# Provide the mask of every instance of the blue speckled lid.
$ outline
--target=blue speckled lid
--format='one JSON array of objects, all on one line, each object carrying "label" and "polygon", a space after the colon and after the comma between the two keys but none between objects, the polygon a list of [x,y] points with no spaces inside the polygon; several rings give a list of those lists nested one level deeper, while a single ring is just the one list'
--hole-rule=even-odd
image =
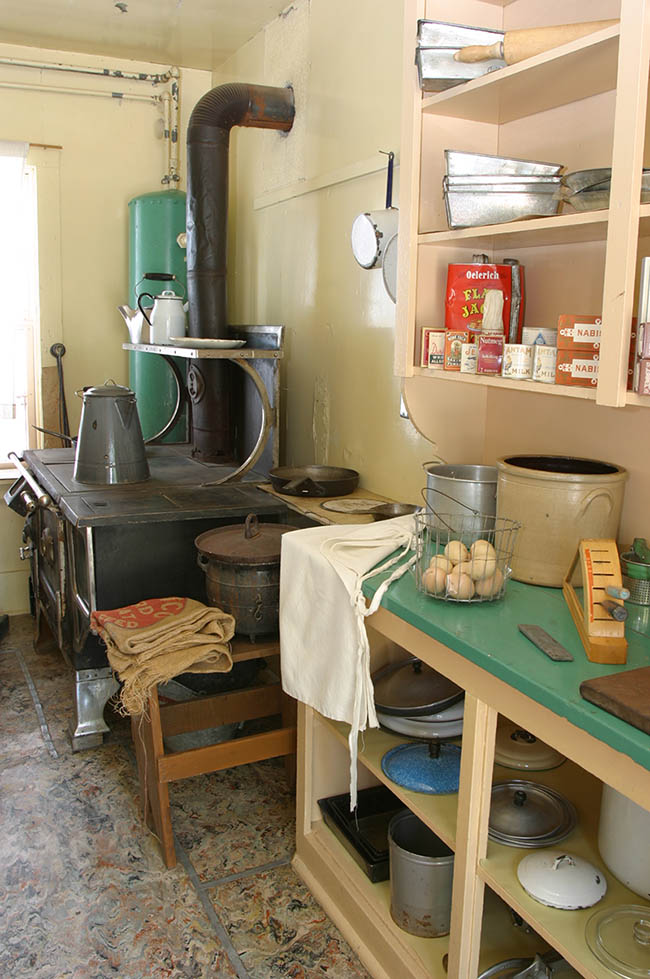
[{"label": "blue speckled lid", "polygon": [[381,764],[382,770],[393,782],[405,788],[428,794],[446,794],[458,792],[461,750],[459,746],[451,744],[441,744],[437,757],[432,757],[428,743],[415,742],[399,745],[391,749],[383,756]]}]

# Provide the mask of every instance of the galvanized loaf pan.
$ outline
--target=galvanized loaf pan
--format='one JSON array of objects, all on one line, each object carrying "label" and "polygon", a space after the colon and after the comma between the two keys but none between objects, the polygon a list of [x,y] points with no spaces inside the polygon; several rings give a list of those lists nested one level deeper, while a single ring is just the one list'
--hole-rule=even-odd
[{"label": "galvanized loaf pan", "polygon": [[462,47],[469,45],[487,45],[503,39],[503,32],[479,29],[470,26],[420,19],[418,23],[418,37],[415,60],[417,65],[420,89],[430,92],[438,92],[481,76],[493,70],[505,67],[505,62],[501,59],[493,59],[472,64],[463,64],[454,60],[454,53]]},{"label": "galvanized loaf pan", "polygon": [[519,176],[524,175],[547,176],[557,176],[562,168],[563,164],[558,164],[504,157],[486,154],[447,149],[444,151],[447,175],[455,177],[469,175],[487,175],[493,178],[502,175]]},{"label": "galvanized loaf pan", "polygon": [[468,182],[450,184],[447,177],[443,178],[444,197],[448,224],[451,229],[503,223],[529,217],[553,215],[557,213],[561,199],[559,178],[547,178],[533,183],[531,178],[519,178],[521,182],[517,183],[517,178],[509,178],[509,183],[502,178],[492,183],[483,179],[481,183]]}]

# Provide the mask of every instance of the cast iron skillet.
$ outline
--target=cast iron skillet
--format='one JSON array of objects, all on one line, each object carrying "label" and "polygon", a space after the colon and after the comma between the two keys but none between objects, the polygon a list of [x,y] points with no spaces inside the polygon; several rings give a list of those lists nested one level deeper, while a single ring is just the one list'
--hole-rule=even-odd
[{"label": "cast iron skillet", "polygon": [[273,489],[282,494],[299,496],[320,497],[331,497],[347,495],[357,489],[359,478],[359,473],[350,469],[317,465],[309,465],[297,467],[281,467],[269,470],[269,478]]}]

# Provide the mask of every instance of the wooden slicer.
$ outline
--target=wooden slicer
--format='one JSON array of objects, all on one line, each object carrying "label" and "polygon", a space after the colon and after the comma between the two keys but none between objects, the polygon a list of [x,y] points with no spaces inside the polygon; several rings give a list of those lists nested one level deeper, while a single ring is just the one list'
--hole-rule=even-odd
[{"label": "wooden slicer", "polygon": [[[625,663],[627,658],[627,643],[624,637],[624,622],[615,620],[602,604],[605,601],[622,605],[621,600],[612,600],[606,591],[608,586],[622,587],[620,563],[615,541],[604,539],[582,539],[571,565],[564,579],[562,588],[564,596],[589,660],[596,663],[619,664]],[[582,595],[581,603],[573,583],[579,561],[580,565]]]}]

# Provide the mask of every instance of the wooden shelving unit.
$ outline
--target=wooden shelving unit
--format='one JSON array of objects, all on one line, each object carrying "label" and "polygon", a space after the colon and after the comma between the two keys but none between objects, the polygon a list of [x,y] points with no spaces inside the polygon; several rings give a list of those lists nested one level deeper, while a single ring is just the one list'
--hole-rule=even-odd
[{"label": "wooden shelving unit", "polygon": [[[631,319],[635,314],[635,272],[642,256],[650,253],[650,205],[640,203],[641,172],[650,148],[645,146],[650,11],[642,0],[612,0],[599,8],[598,17],[620,18],[619,23],[560,47],[435,94],[421,93],[413,66],[414,26],[421,17],[498,29],[594,19],[594,12],[587,0],[567,0],[560,11],[535,0],[519,0],[500,6],[476,0],[436,3],[431,0],[406,0],[396,351],[395,371],[404,378],[426,376],[437,385],[443,372],[419,369],[419,331],[421,326],[443,325],[447,263],[469,262],[478,250],[497,262],[504,257],[517,258],[526,269],[527,289],[526,325],[555,327],[559,313],[578,312],[601,314],[603,323],[597,391],[532,383],[536,393],[592,398],[601,406],[650,405],[650,399],[626,392]],[[564,202],[558,215],[461,230],[448,230],[442,195],[445,148],[558,162],[569,171],[598,167],[613,168],[609,210],[575,212]],[[494,379],[461,377],[463,383],[494,386]],[[512,389],[530,391],[530,384],[515,384]]]},{"label": "wooden shelving unit", "polygon": [[[451,931],[445,939],[416,939],[397,928],[390,916],[390,891],[386,884],[373,885],[322,821],[318,799],[348,791],[347,725],[327,720],[305,705],[299,705],[298,732],[299,742],[297,848],[294,866],[359,955],[374,979],[441,979],[445,975],[440,956],[448,952],[447,975],[452,979],[475,979],[481,970],[507,958],[529,956],[551,945],[586,979],[610,979],[608,972],[591,953],[584,938],[584,925],[594,910],[624,904],[644,904],[643,899],[623,886],[604,866],[597,844],[601,783],[605,781],[643,806],[650,800],[650,770],[489,671],[421,630],[382,606],[372,618],[373,669],[392,658],[414,654],[466,690],[459,794],[436,796],[408,791],[394,784],[382,773],[381,760],[387,750],[406,739],[382,730],[367,729],[358,739],[358,787],[382,782],[455,851]],[[526,779],[548,785],[570,799],[577,809],[578,825],[560,846],[585,858],[603,870],[609,890],[596,909],[569,912],[546,907],[528,897],[516,878],[518,862],[532,851],[491,842],[487,834],[492,783],[507,779]],[[568,757],[556,770],[530,773],[493,764],[498,714],[504,714]],[[504,605],[495,627],[509,637],[516,630]],[[542,669],[553,689],[567,685],[566,674],[548,673],[556,663]],[[514,912],[534,930],[529,935],[513,927],[510,912]],[[576,659],[582,654],[578,635],[574,637]],[[484,636],[486,650],[492,648],[493,634]],[[534,610],[521,608],[512,614],[534,614]]]}]

